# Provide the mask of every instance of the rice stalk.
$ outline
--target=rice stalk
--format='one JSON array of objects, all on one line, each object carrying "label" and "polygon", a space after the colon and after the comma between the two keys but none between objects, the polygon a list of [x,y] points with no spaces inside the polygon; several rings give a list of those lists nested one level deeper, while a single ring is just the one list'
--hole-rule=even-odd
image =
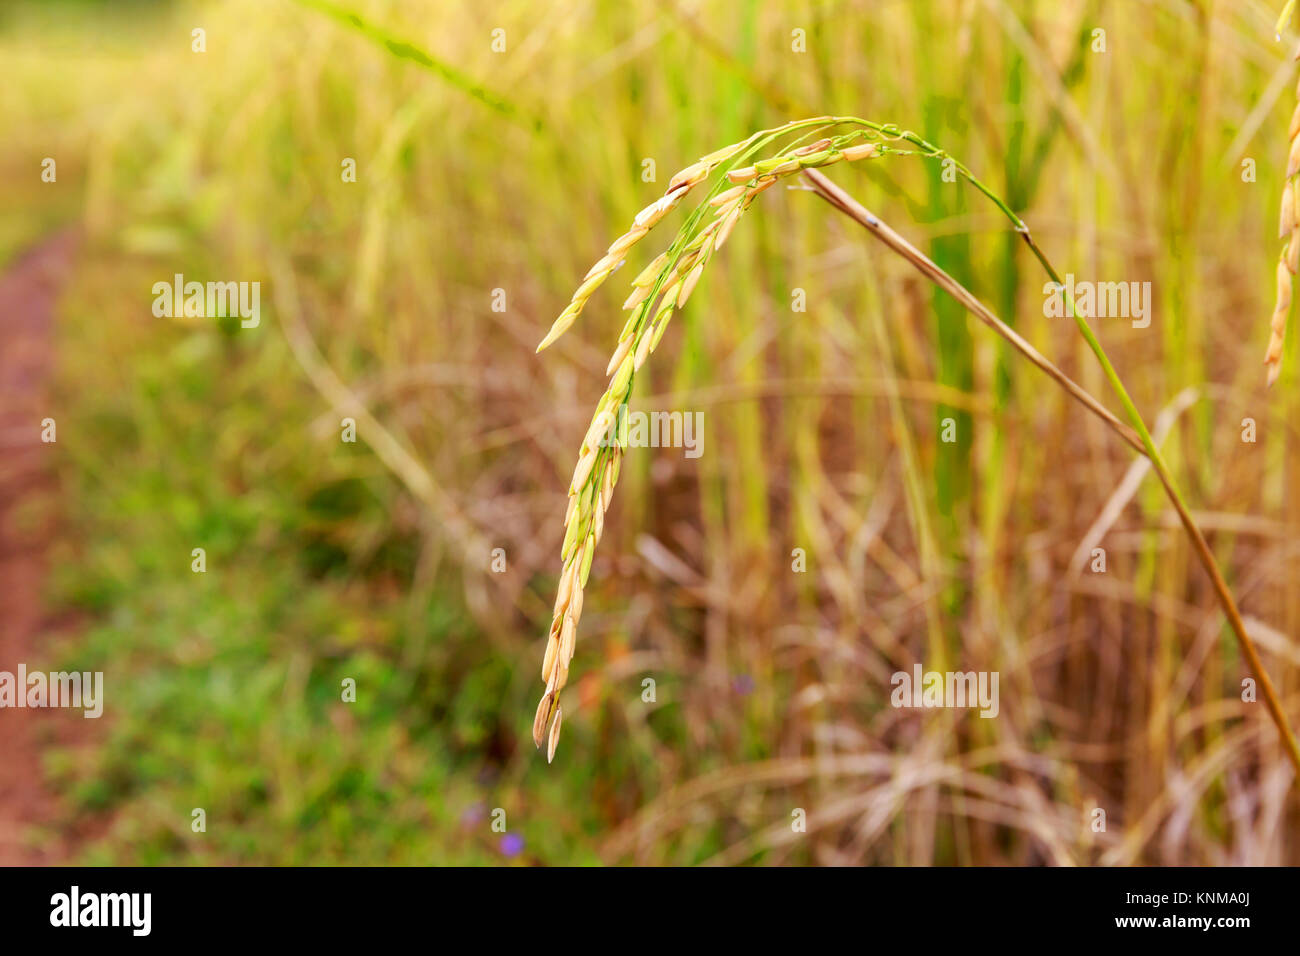
[{"label": "rice stalk", "polygon": [[[558,697],[567,681],[586,584],[627,441],[626,420],[617,414],[629,399],[636,373],[661,339],[674,311],[685,303],[713,253],[720,249],[755,198],[782,178],[803,172],[821,196],[862,224],[975,313],[1150,460],[1152,467],[1180,518],[1259,685],[1267,707],[1293,764],[1300,772],[1300,748],[1212,552],[1186,506],[1140,414],[1086,318],[1079,312],[1059,273],[1032,237],[1024,221],[960,162],[911,131],[852,117],[817,117],[760,133],[701,159],[673,177],[666,195],[638,214],[631,231],[615,243],[590,272],[537,350],[547,347],[568,329],[593,291],[617,267],[609,257],[626,253],[666,212],[665,199],[672,204],[730,159],[709,194],[679,231],[670,246],[637,277],[625,306],[632,310],[607,369],[612,377],[583,441],[570,486],[560,581],[541,674],[546,687],[535,715],[533,736],[536,746],[548,738],[548,763],[554,757],[562,714]],[[1123,424],[1018,337],[957,282],[815,170],[838,162],[881,157],[892,152],[945,161],[1003,212],[1063,296],[1070,313],[1125,410],[1130,425]],[[765,159],[752,158],[792,132],[802,134]],[[852,131],[803,143],[810,137],[848,124]],[[1279,269],[1279,280],[1289,264],[1284,260]]]}]

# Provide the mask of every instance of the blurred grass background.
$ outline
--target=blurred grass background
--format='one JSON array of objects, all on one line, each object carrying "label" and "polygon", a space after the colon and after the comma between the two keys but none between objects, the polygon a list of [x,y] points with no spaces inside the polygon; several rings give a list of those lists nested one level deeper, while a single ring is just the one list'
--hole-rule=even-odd
[{"label": "blurred grass background", "polygon": [[[432,70],[308,3],[9,3],[0,9],[1,260],[70,225],[84,240],[58,314],[56,479],[61,520],[46,603],[80,624],[48,647],[49,665],[104,670],[109,701],[94,746],[46,754],[64,822],[101,820],[77,858],[100,863],[1300,863],[1291,775],[1261,706],[1239,702],[1243,663],[1156,482],[1147,480],[1104,537],[1107,573],[1075,572],[1072,556],[1124,477],[1131,453],[951,303],[805,192],[774,190],[746,217],[637,383],[639,407],[705,411],[704,457],[650,448],[630,453],[592,572],[560,754],[549,768],[528,741],[563,528],[564,490],[620,326],[621,280],[597,295],[575,329],[541,358],[532,350],[589,266],[681,166],[756,129],[810,114],[853,114],[914,129],[960,158],[1023,215],[1058,266],[1084,280],[1152,282],[1152,326],[1101,319],[1098,332],[1148,421],[1190,387],[1164,445],[1245,612],[1270,627],[1266,660],[1294,718],[1300,710],[1300,440],[1294,347],[1278,387],[1263,389],[1275,228],[1295,72],[1268,3],[961,0],[922,2],[347,2],[346,9],[432,58]],[[1096,395],[1110,398],[1072,323],[1043,317],[1043,276],[990,204],[920,160],[900,156],[831,175],[919,245]],[[433,478],[442,512],[360,441],[339,441],[339,416],[313,387],[282,332],[300,320],[340,379]],[[1001,716],[891,709],[889,676],[921,664],[1000,672]],[[153,318],[151,285],[180,271],[188,279],[262,281],[262,325]],[[505,548],[508,573],[490,572],[491,547]],[[190,832],[191,808],[207,809],[207,833]],[[58,159],[57,184],[38,178],[45,156]],[[1244,417],[1258,421],[1258,443],[1240,441]],[[207,573],[190,572],[193,548],[207,549]],[[808,573],[792,573],[792,548],[807,550]],[[339,700],[344,677],[358,681],[357,703]],[[794,809],[807,811],[808,833],[791,832]]]}]

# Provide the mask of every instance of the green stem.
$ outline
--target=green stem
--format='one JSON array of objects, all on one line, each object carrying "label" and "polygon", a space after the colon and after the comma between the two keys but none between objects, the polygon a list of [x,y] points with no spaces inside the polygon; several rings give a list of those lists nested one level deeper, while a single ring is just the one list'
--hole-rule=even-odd
[{"label": "green stem", "polygon": [[1105,375],[1139,437],[1155,472],[1175,508],[1200,560],[1208,574],[1240,647],[1259,683],[1265,703],[1279,732],[1292,763],[1300,775],[1300,747],[1285,715],[1276,691],[1248,634],[1239,610],[1202,533],[1191,516],[1164,460],[1149,432],[1139,411],[1086,318],[1079,313],[1059,274],[1022,224],[1018,231],[1052,280],[1061,291],[1080,332],[1099,362]]},{"label": "green stem", "polygon": [[1080,315],[1059,274],[1033,238],[1027,225],[1007,204],[960,163],[945,152],[912,132],[900,130],[897,126],[860,121],[865,126],[885,136],[910,142],[929,157],[950,160],[963,177],[995,204],[1012,223],[1051,279],[1061,291],[1080,332],[1096,357],[1139,438],[1156,474],[1175,509],[1211,582],[1240,647],[1257,680],[1267,708],[1300,781],[1300,744],[1291,729],[1277,693],[1248,634],[1244,621],[1205,538],[1190,513],[1161,454],[1153,441],[1140,413],[1094,332],[1084,316]]},{"label": "green stem", "polygon": [[1240,647],[1256,677],[1267,708],[1297,773],[1296,781],[1300,784],[1300,746],[1289,724],[1277,693],[1268,675],[1209,546],[1187,507],[1135,404],[1085,317],[1080,315],[1059,274],[1034,240],[1027,225],[1000,197],[973,175],[971,171],[945,151],[912,132],[891,124],[882,124],[866,120],[837,118],[870,129],[886,138],[911,143],[926,157],[951,162],[956,171],[1000,209],[1024,240],[1055,285],[1060,289],[1079,330],[1100,364],[1113,390],[1119,398],[1153,468],[1176,511],[1211,582]]}]

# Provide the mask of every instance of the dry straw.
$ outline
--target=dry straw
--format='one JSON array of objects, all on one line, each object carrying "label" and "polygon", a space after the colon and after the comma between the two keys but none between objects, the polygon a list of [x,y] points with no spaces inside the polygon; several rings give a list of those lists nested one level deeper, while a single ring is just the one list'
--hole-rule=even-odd
[{"label": "dry straw", "polygon": [[[633,226],[592,268],[537,350],[547,347],[570,328],[592,293],[622,262],[628,251],[695,186],[709,179],[717,167],[730,163],[666,250],[635,278],[624,308],[632,310],[606,371],[612,376],[584,438],[570,485],[560,580],[540,676],[546,686],[534,720],[533,737],[538,748],[546,738],[548,761],[554,757],[562,719],[559,695],[567,681],[585,589],[627,442],[626,420],[618,411],[628,403],[635,375],[659,343],[674,312],[685,304],[714,252],[722,248],[740,218],[756,198],[782,178],[803,172],[816,192],[859,223],[965,305],[1147,458],[1178,514],[1253,672],[1290,758],[1300,772],[1300,747],[1211,551],[1175,486],[1173,479],[1137,409],[1084,316],[1080,315],[1067,291],[1064,295],[1071,314],[1130,419],[1127,426],[1009,329],[951,277],[817,172],[819,167],[896,153],[942,160],[995,204],[1008,218],[1058,288],[1066,289],[1059,275],[1019,217],[964,166],[914,133],[853,117],[817,117],[765,131],[705,157],[673,176],[666,194],[635,217]],[[1291,208],[1283,207],[1283,226],[1290,225],[1290,242],[1278,269],[1279,301],[1289,307],[1294,257],[1300,250],[1293,181],[1288,184]],[[1293,149],[1292,167],[1300,167],[1300,146]],[[846,134],[824,136],[845,125],[853,128]],[[765,150],[776,153],[768,159],[755,158]]]}]

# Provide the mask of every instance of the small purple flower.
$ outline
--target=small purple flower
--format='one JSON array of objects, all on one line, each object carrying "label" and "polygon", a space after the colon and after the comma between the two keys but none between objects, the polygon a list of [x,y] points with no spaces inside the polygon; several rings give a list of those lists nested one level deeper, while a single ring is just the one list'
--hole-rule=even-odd
[{"label": "small purple flower", "polygon": [[503,836],[500,842],[500,852],[507,857],[514,857],[519,855],[523,851],[524,845],[523,837],[517,834],[509,833]]},{"label": "small purple flower", "polygon": [[753,678],[747,674],[742,674],[733,678],[732,685],[734,692],[741,695],[747,695],[754,691],[755,685]]},{"label": "small purple flower", "polygon": [[461,816],[461,825],[468,829],[472,828],[486,817],[486,806],[481,802],[477,802],[466,807]]}]

